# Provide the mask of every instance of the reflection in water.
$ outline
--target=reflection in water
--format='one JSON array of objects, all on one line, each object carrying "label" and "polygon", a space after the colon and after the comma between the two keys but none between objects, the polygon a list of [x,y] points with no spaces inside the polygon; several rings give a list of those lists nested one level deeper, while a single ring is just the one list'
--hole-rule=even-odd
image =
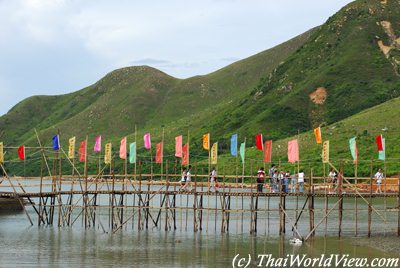
[{"label": "reflection in water", "polygon": [[288,243],[288,237],[269,237],[265,235],[254,236],[243,234],[220,234],[216,232],[202,232],[194,233],[190,231],[174,231],[167,232],[156,229],[146,231],[126,230],[113,234],[107,234],[95,229],[86,230],[76,226],[72,228],[42,227],[26,227],[26,221],[23,214],[0,217],[0,238],[2,242],[0,246],[1,266],[29,265],[36,266],[58,265],[81,266],[137,266],[188,267],[193,266],[214,267],[226,267],[231,264],[233,258],[236,254],[251,255],[255,265],[258,254],[271,254],[276,257],[284,257],[288,254],[305,254],[318,257],[323,253],[347,254],[358,257],[373,257],[384,256],[381,252],[364,247],[356,247],[349,242],[349,238],[341,240],[335,237],[318,237],[300,246],[293,246]]}]

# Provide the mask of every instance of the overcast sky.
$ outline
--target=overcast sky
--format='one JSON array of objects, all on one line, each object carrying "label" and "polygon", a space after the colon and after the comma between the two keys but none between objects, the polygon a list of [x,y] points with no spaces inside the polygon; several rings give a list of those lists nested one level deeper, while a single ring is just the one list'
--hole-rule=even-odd
[{"label": "overcast sky", "polygon": [[0,0],[0,92],[1,96],[0,115],[4,114],[13,106],[23,99],[33,95],[54,95],[75,91],[94,83],[107,73],[117,68],[134,65],[150,65],[178,78],[185,78],[196,75],[209,73],[240,59],[245,58],[281,43],[324,22],[342,7],[352,1],[348,0],[199,0],[31,0]]}]

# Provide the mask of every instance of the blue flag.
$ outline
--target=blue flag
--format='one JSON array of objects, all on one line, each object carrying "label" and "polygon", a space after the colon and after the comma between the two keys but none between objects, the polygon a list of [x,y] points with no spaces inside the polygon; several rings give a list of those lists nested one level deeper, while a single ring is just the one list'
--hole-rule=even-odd
[{"label": "blue flag", "polygon": [[60,148],[59,135],[56,135],[52,137],[52,144],[53,150],[59,150]]},{"label": "blue flag", "polygon": [[230,152],[231,150],[231,155],[236,157],[237,155],[237,140],[238,136],[237,134],[233,134],[231,138],[231,147]]}]

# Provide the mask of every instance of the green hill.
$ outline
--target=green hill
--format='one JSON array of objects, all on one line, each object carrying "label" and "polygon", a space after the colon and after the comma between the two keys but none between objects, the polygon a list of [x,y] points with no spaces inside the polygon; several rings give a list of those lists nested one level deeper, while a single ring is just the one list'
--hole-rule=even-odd
[{"label": "green hill", "polygon": [[367,0],[353,2],[345,7],[329,19],[324,25],[314,32],[310,39],[284,62],[277,67],[270,75],[260,79],[258,86],[239,103],[226,110],[223,115],[214,121],[210,129],[218,129],[217,136],[222,135],[231,130],[233,125],[243,133],[267,132],[268,136],[275,139],[309,129],[319,125],[327,125],[345,118],[365,109],[386,101],[400,95],[400,79],[399,75],[400,53],[400,5],[398,1],[389,1]]},{"label": "green hill", "polygon": [[220,70],[205,76],[198,76],[182,80],[174,78],[160,71],[150,67],[142,66],[123,68],[110,73],[93,85],[73,93],[59,96],[36,96],[28,98],[15,106],[5,115],[0,118],[0,128],[3,132],[3,139],[6,144],[15,144],[36,142],[33,129],[35,128],[47,138],[59,130],[65,138],[76,134],[78,139],[89,135],[93,136],[99,134],[111,139],[132,133],[135,125],[140,129],[145,129],[151,127],[159,127],[175,120],[201,113],[209,107],[223,106],[228,102],[239,98],[250,91],[261,77],[272,71],[276,66],[299,48],[309,37],[313,31],[312,30],[273,48],[228,66]]},{"label": "green hill", "polygon": [[[163,127],[165,129],[166,153],[172,154],[174,136],[183,134],[185,140],[189,131],[192,156],[204,159],[207,153],[201,150],[201,135],[210,131],[213,143],[218,140],[221,153],[228,149],[230,135],[237,132],[241,138],[248,136],[248,146],[253,146],[255,133],[264,133],[265,138],[283,141],[277,152],[284,159],[284,138],[307,131],[319,125],[329,127],[324,129],[324,133],[335,133],[335,129],[340,129],[343,135],[334,140],[340,145],[331,152],[338,159],[347,155],[346,144],[349,134],[360,136],[360,146],[374,135],[372,128],[380,123],[360,117],[351,123],[359,129],[351,128],[343,119],[361,116],[360,112],[400,96],[400,4],[396,1],[358,0],[346,6],[333,16],[322,26],[305,33],[283,44],[228,66],[211,74],[184,79],[177,79],[150,67],[144,66],[123,68],[110,73],[93,85],[73,93],[60,96],[37,96],[26,99],[0,118],[0,127],[5,145],[36,144],[33,128],[37,128],[42,139],[48,142],[53,134],[60,131],[63,145],[70,136],[77,136],[77,140],[83,140],[87,134],[92,142],[95,135],[101,134],[104,141],[112,141],[117,145],[120,138],[127,135],[133,140],[134,125],[138,126],[138,137],[148,131],[152,133],[154,143],[160,141]],[[305,159],[318,159],[319,148],[310,144],[302,149]],[[149,160],[150,152],[139,151],[142,157]],[[138,138],[138,148],[143,148],[142,140]],[[359,152],[367,152],[372,154],[372,148]],[[394,107],[390,112],[396,113],[399,109]],[[389,115],[389,111],[381,110]]]}]

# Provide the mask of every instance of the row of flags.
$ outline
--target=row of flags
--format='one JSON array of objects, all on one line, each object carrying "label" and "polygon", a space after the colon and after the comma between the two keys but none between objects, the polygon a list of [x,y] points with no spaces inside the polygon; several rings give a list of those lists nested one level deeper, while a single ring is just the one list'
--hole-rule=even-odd
[{"label": "row of flags", "polygon": [[[137,162],[137,145],[135,141],[128,144],[127,136],[120,141],[119,152],[119,158],[127,160],[132,164]],[[263,161],[266,163],[271,163],[272,157],[272,140],[263,141],[263,135],[258,133],[255,137],[255,143],[258,150],[263,151]],[[189,143],[183,144],[183,140],[182,135],[175,137],[175,157],[182,159],[182,165],[189,165]],[[209,151],[210,159],[210,164],[216,165],[218,161],[218,141],[211,146],[210,133],[203,134],[203,149]],[[314,129],[315,140],[317,144],[322,144],[322,159],[323,163],[329,162],[329,140],[323,141],[320,127]],[[293,163],[300,161],[299,156],[299,144],[298,139],[288,140],[288,162]],[[385,160],[385,139],[380,135],[375,137],[378,150],[378,160]],[[356,137],[349,139],[349,147],[354,163],[358,162],[358,153]],[[87,162],[87,140],[82,140],[79,145],[79,162]],[[233,157],[237,157],[238,153],[238,134],[232,134],[230,141],[230,152]],[[156,153],[154,161],[160,165],[163,161],[163,140],[155,145]],[[107,143],[104,147],[104,164],[110,164],[112,160],[112,143]],[[76,137],[69,138],[68,159],[75,159],[75,153]],[[147,150],[151,150],[152,146],[150,132],[143,135],[144,147]],[[96,136],[93,152],[97,153],[101,153],[102,145],[102,140],[101,136]],[[52,148],[57,151],[61,149],[59,135],[52,136]],[[246,139],[239,147],[239,154],[243,164],[245,160]],[[25,146],[23,145],[18,148],[18,156],[21,160],[25,160]],[[0,163],[4,163],[4,148],[3,143],[0,143]]]}]

